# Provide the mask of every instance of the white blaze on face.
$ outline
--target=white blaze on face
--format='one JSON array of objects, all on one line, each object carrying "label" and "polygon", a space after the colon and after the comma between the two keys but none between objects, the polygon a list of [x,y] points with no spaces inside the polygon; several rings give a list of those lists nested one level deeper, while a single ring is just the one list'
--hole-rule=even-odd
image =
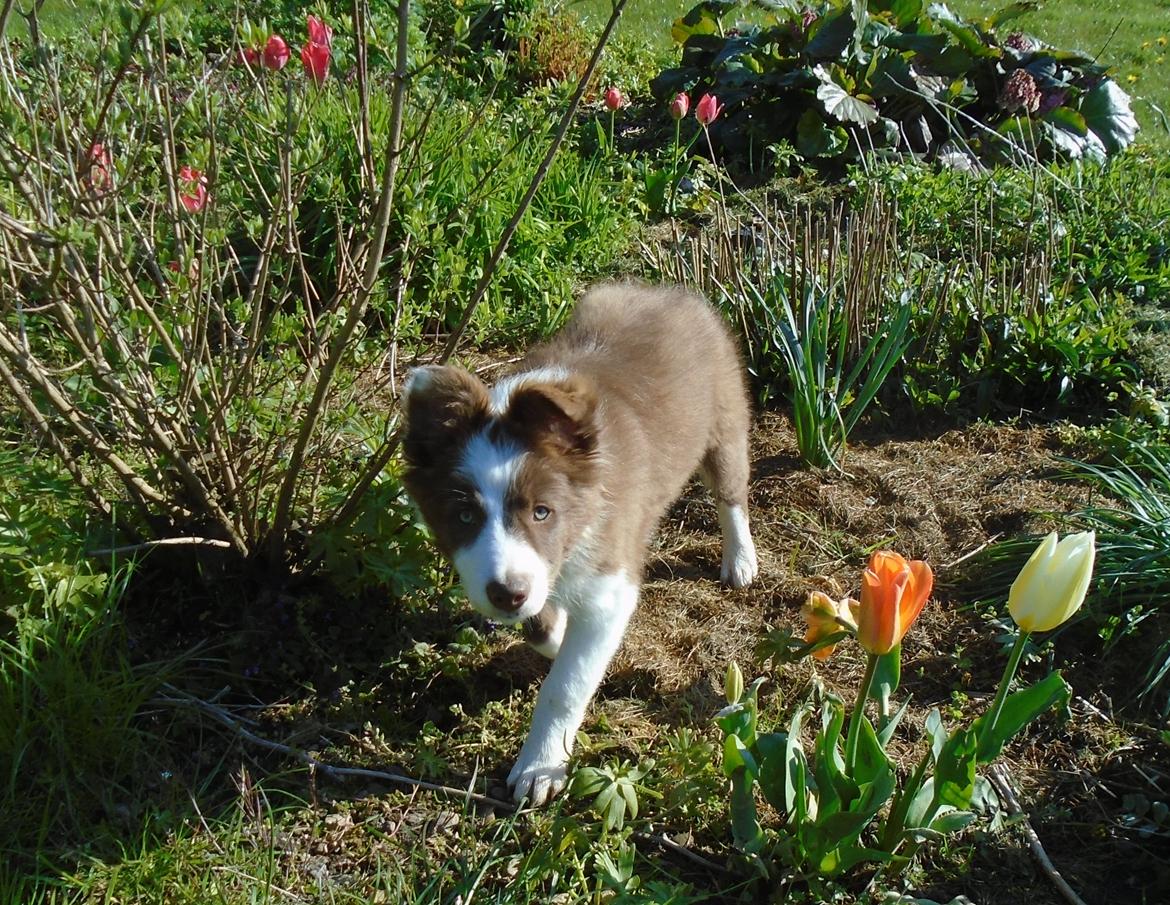
[{"label": "white blaze on face", "polygon": [[[478,504],[482,507],[484,520],[480,532],[471,543],[456,550],[452,558],[470,601],[477,610],[496,621],[514,624],[537,614],[543,607],[549,593],[549,567],[523,536],[508,530],[506,504],[508,493],[526,453],[518,444],[494,444],[484,432],[469,440],[458,470],[476,488]],[[511,582],[520,582],[528,586],[527,599],[517,611],[508,613],[496,608],[488,598],[486,588],[493,581],[507,585]]]}]

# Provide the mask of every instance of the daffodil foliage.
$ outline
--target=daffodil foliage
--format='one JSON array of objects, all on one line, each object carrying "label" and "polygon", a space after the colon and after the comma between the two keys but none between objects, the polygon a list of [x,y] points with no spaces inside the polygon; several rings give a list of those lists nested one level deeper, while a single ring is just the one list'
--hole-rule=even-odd
[{"label": "daffodil foliage", "polygon": [[1049,47],[1036,37],[1006,28],[1009,22],[1038,5],[1019,1],[981,20],[966,22],[942,4],[913,0],[833,0],[806,5],[776,0],[705,0],[673,23],[672,37],[683,48],[679,65],[659,73],[650,87],[662,102],[682,91],[714,93],[726,104],[726,112],[711,134],[725,155],[760,162],[768,146],[786,140],[805,158],[833,158],[873,151],[893,151],[935,157],[956,166],[971,167],[978,161],[1019,162],[1049,159],[1103,159],[1128,147],[1139,129],[1127,95],[1108,75],[1106,68],[1086,54]]}]

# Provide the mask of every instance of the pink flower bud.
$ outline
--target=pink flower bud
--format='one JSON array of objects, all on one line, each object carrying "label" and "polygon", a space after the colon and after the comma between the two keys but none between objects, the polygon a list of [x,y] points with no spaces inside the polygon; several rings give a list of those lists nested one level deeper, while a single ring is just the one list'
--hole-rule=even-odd
[{"label": "pink flower bud", "polygon": [[291,56],[291,51],[286,41],[279,35],[273,33],[269,38],[263,50],[262,61],[264,67],[273,70],[281,70],[288,63]]},{"label": "pink flower bud", "polygon": [[302,48],[301,57],[307,74],[319,85],[323,83],[328,75],[331,53],[329,46],[317,43],[308,43]]},{"label": "pink flower bud", "polygon": [[626,99],[622,93],[617,87],[611,86],[604,92],[604,103],[607,109],[611,111],[616,111],[626,104]]},{"label": "pink flower bud", "polygon": [[191,213],[197,213],[204,208],[208,199],[207,181],[202,172],[187,165],[183,165],[179,171],[179,199],[187,211]]},{"label": "pink flower bud", "polygon": [[705,127],[709,125],[717,119],[723,109],[723,105],[719,104],[715,95],[705,94],[698,102],[696,106],[695,115],[701,126]]},{"label": "pink flower bud", "polygon": [[84,183],[97,195],[104,194],[112,185],[112,160],[109,150],[101,143],[94,143],[91,147],[86,158],[88,166],[88,171],[83,178]]},{"label": "pink flower bud", "polygon": [[320,19],[312,14],[307,17],[307,29],[310,43],[321,45],[331,49],[331,44],[333,32],[331,27],[327,25]]},{"label": "pink flower bud", "polygon": [[255,49],[250,47],[246,47],[241,50],[239,56],[239,62],[246,65],[255,67],[260,63],[260,52]]},{"label": "pink flower bud", "polygon": [[669,110],[671,118],[677,121],[685,118],[689,110],[690,104],[687,94],[679,92],[671,102],[669,106]]}]

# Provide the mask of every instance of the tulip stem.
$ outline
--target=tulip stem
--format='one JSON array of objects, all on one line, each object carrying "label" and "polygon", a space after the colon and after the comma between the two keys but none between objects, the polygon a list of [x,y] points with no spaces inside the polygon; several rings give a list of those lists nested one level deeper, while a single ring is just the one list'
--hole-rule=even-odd
[{"label": "tulip stem", "polygon": [[857,696],[851,717],[847,735],[845,752],[846,774],[852,778],[856,759],[856,752],[861,721],[864,717],[864,708],[874,681],[879,659],[878,655],[869,653],[866,670]]},{"label": "tulip stem", "polygon": [[1008,693],[1009,687],[1016,673],[1030,634],[1029,632],[1021,630],[1018,634],[996,694],[977,742],[977,751],[985,750],[985,741],[992,736],[1001,713]]}]

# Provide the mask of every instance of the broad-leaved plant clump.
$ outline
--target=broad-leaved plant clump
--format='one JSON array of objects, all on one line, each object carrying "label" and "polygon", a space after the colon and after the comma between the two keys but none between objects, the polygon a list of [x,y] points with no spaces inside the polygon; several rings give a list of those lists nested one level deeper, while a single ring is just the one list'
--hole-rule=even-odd
[{"label": "broad-leaved plant clump", "polygon": [[[963,20],[944,5],[916,0],[829,0],[808,5],[770,0],[704,0],[673,24],[672,37],[683,48],[679,65],[662,71],[650,84],[655,96],[664,103],[681,91],[716,94],[728,108],[713,134],[724,155],[758,164],[772,144],[789,142],[807,159],[853,157],[866,152],[887,151],[932,156],[959,166],[973,166],[975,160],[1011,162],[1040,159],[1103,159],[1131,145],[1139,128],[1126,93],[1108,76],[1107,69],[1086,54],[1049,47],[1038,38],[1003,27],[1037,5],[1029,1],[1013,4],[975,23]],[[725,22],[731,15],[750,14],[754,24]]]}]

